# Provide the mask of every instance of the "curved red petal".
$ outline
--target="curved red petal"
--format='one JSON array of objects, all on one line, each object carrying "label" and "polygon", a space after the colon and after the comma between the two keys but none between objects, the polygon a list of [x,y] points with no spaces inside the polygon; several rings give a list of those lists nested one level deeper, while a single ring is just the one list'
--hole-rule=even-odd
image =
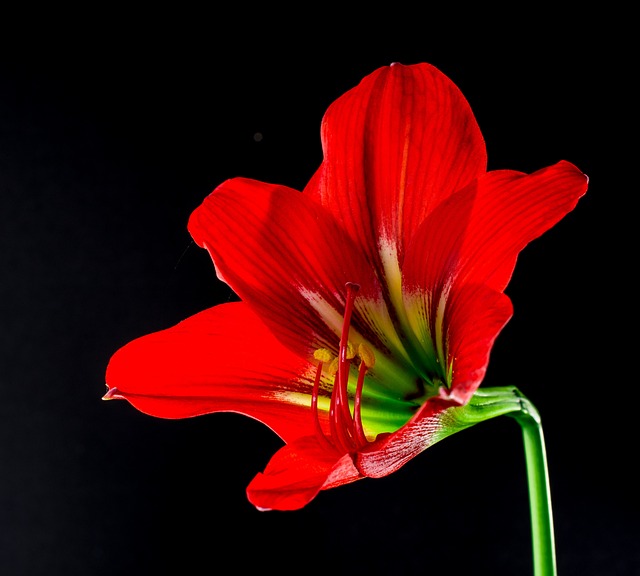
[{"label": "curved red petal", "polygon": [[261,510],[295,510],[304,507],[323,489],[333,488],[363,478],[354,465],[351,456],[332,449],[318,442],[317,437],[305,437],[284,446],[274,455],[263,472],[258,474],[247,487],[247,496],[250,502]]},{"label": "curved red petal", "polygon": [[482,283],[500,291],[504,290],[512,275],[519,252],[530,242],[552,227],[574,208],[587,189],[588,178],[569,162],[563,161],[528,175],[519,172],[502,170],[488,173],[472,185],[454,195],[441,205],[421,227],[409,249],[403,272],[408,290],[420,287],[435,291],[446,285],[465,282]]},{"label": "curved red petal", "polygon": [[378,478],[386,476],[400,469],[402,466],[442,438],[442,414],[449,408],[459,404],[450,398],[433,397],[428,399],[411,421],[392,434],[382,434],[371,444],[357,455],[356,466],[361,473],[367,477]]},{"label": "curved red petal", "polygon": [[504,293],[498,292],[483,285],[467,284],[451,294],[445,311],[444,324],[446,332],[444,337],[447,344],[447,360],[453,368],[451,387],[449,397],[462,404],[466,403],[478,388],[484,378],[489,361],[490,353],[496,338],[512,316],[513,309],[511,301]]},{"label": "curved red petal", "polygon": [[125,399],[142,412],[162,418],[181,418],[222,411],[238,412],[261,421],[287,442],[313,432],[313,421],[310,409],[312,382],[304,375],[313,372],[314,368],[280,344],[251,310],[243,303],[235,302],[217,306],[195,315],[170,328],[141,337],[125,345],[112,356],[106,371],[106,380],[109,390],[105,397]]},{"label": "curved red petal", "polygon": [[486,171],[486,151],[484,141],[469,104],[454,83],[436,68],[428,64],[405,65],[395,64],[374,71],[330,106],[322,121],[323,164],[304,190],[321,201],[367,253],[372,262],[376,262],[379,237],[395,246],[401,262],[405,246],[422,221],[447,197]]},{"label": "curved red petal", "polygon": [[478,196],[471,224],[465,238],[468,266],[464,280],[486,283],[498,290],[504,290],[512,275],[518,253],[529,243],[554,226],[576,207],[578,201],[587,191],[588,177],[572,164],[566,161],[562,161],[528,175],[519,176],[507,171],[500,171],[489,173],[478,181]]},{"label": "curved red petal", "polygon": [[337,310],[340,316],[344,307],[345,285],[348,281],[358,283],[364,296],[380,295],[373,270],[329,212],[310,198],[293,189],[246,179],[236,178],[223,183],[193,212],[189,222],[189,229],[195,241],[210,252],[219,276],[263,319],[282,341],[302,355],[308,354],[321,343],[328,347],[336,345],[339,326],[329,328],[320,308]]}]

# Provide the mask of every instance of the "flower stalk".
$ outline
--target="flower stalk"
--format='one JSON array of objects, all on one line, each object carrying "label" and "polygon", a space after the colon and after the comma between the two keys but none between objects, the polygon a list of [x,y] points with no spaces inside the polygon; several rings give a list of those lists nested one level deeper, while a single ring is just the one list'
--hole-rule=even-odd
[{"label": "flower stalk", "polygon": [[543,431],[539,414],[533,405],[523,396],[520,411],[511,415],[520,424],[523,435],[528,483],[531,518],[534,571],[534,576],[556,576],[556,561],[552,509],[546,453]]},{"label": "flower stalk", "polygon": [[491,388],[479,389],[467,405],[450,409],[447,414],[446,425],[448,435],[497,416],[506,415],[514,418],[522,428],[527,476],[531,521],[533,557],[533,576],[557,576],[553,521],[546,451],[540,416],[534,405],[516,387],[497,387]]}]

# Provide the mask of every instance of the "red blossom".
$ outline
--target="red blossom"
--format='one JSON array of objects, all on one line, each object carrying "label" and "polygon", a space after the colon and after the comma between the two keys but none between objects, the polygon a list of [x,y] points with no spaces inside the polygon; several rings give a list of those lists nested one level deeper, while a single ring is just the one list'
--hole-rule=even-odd
[{"label": "red blossom", "polygon": [[470,106],[457,87],[437,69],[425,63],[413,65],[394,64],[374,71],[330,106],[321,122],[323,161],[303,191],[238,177],[221,183],[192,214],[188,226],[195,243],[209,251],[219,276],[242,300],[216,306],[165,330],[136,339],[116,352],[107,367],[107,398],[124,398],[139,410],[162,418],[181,418],[223,411],[238,412],[263,422],[283,440],[283,446],[247,488],[248,499],[259,509],[291,510],[303,507],[321,491],[367,477],[383,477],[447,435],[446,412],[469,402],[483,380],[494,341],[513,313],[510,300],[504,293],[520,251],[570,212],[587,189],[587,176],[564,160],[529,174],[509,170],[487,171],[486,146]]}]

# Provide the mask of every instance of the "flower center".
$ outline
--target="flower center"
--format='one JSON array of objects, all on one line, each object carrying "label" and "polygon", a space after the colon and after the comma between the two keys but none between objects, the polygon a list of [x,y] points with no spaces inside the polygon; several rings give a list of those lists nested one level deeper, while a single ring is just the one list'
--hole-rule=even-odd
[{"label": "flower center", "polygon": [[[362,392],[366,373],[375,363],[374,353],[365,344],[359,344],[357,352],[349,342],[349,331],[355,298],[360,286],[354,283],[346,283],[346,300],[341,335],[337,357],[333,356],[332,352],[324,348],[315,351],[314,356],[318,363],[312,395],[311,407],[317,433],[323,441],[340,450],[351,453],[355,452],[368,443],[362,424],[361,411]],[[322,430],[318,414],[318,400],[321,376],[325,365],[327,373],[334,378],[329,410],[330,431],[328,435]],[[352,413],[349,405],[348,384],[351,365],[356,357],[359,359],[358,376],[356,385]]]}]

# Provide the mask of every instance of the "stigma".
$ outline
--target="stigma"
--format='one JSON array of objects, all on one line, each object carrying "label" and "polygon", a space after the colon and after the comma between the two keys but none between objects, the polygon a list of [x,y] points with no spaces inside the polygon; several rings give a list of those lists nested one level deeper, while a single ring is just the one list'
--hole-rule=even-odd
[{"label": "stigma", "polygon": [[[361,413],[364,382],[367,371],[375,365],[375,354],[365,343],[359,343],[356,349],[349,341],[349,330],[356,296],[359,290],[359,284],[347,283],[342,326],[337,357],[328,348],[319,348],[314,353],[314,358],[318,361],[312,394],[311,405],[316,432],[322,441],[343,452],[354,453],[368,443],[363,426]],[[325,433],[320,423],[318,412],[318,401],[320,382],[323,372],[334,379],[329,406],[329,434]],[[353,410],[349,404],[348,384],[351,366],[358,362],[358,376],[353,401]]]}]

